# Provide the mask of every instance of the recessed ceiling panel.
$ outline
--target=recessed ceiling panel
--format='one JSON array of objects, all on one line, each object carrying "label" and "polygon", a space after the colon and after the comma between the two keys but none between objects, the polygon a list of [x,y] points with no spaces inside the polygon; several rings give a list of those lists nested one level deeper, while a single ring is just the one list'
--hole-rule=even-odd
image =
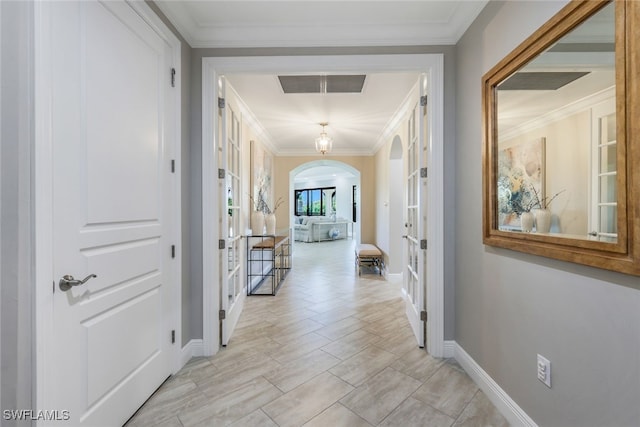
[{"label": "recessed ceiling panel", "polygon": [[278,76],[282,89],[285,94],[302,94],[325,93],[361,93],[363,88],[366,76],[362,75],[300,75],[296,76]]},{"label": "recessed ceiling panel", "polygon": [[518,72],[510,77],[498,86],[498,90],[556,90],[590,73],[588,72]]}]

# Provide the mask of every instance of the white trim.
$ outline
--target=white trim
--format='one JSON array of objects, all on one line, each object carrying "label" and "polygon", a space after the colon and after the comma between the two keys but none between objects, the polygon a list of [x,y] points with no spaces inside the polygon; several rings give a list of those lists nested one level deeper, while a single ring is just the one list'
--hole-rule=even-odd
[{"label": "white trim", "polygon": [[240,96],[230,83],[227,80],[226,84],[226,88],[232,92],[235,99],[236,99],[238,112],[244,123],[255,131],[257,136],[261,143],[267,147],[272,153],[276,153],[276,148],[273,139],[266,129],[262,125],[255,116],[253,112],[249,108],[244,100]]},{"label": "white trim", "polygon": [[[217,135],[217,120],[213,120],[218,92],[217,78],[222,74],[243,73],[324,72],[373,72],[414,71],[427,74],[429,83],[429,147],[430,152],[429,177],[430,203],[428,207],[429,222],[428,230],[430,251],[428,261],[432,267],[428,269],[427,291],[429,318],[427,325],[428,349],[434,357],[443,357],[444,314],[444,264],[443,205],[444,161],[443,157],[444,113],[444,54],[406,54],[402,55],[339,55],[251,57],[206,57],[202,59],[202,181],[203,236],[217,236],[216,186],[217,182],[217,158],[213,143]],[[219,288],[216,263],[203,264],[203,342],[205,355],[211,355],[218,351],[219,341],[217,313],[219,305]],[[217,259],[217,246],[214,238],[203,238],[203,259]]]},{"label": "white trim", "polygon": [[180,368],[184,367],[193,357],[200,357],[204,355],[203,343],[201,339],[192,339],[181,349],[180,354]]},{"label": "white trim", "polygon": [[35,386],[33,408],[40,409],[54,407],[51,396],[46,393],[50,388],[52,370],[47,368],[52,353],[53,335],[53,295],[49,288],[53,270],[53,224],[52,219],[53,193],[52,182],[53,170],[52,133],[52,108],[51,104],[52,92],[51,65],[53,60],[48,46],[51,39],[51,28],[50,21],[52,4],[48,2],[35,2],[34,7],[34,126],[35,130],[34,153],[34,227],[37,232],[34,237],[35,253],[34,281],[35,285],[35,367],[34,382]]},{"label": "white trim", "polygon": [[452,340],[445,340],[443,346],[443,358],[455,358],[455,350],[456,342]]},{"label": "white trim", "polygon": [[403,279],[403,273],[390,273],[386,274],[386,279],[391,283],[397,283],[401,284]]},{"label": "white trim", "polygon": [[444,333],[444,208],[444,202],[444,55],[435,55],[432,63],[427,72],[428,92],[428,128],[429,136],[427,149],[429,153],[428,160],[428,192],[429,202],[427,206],[427,233],[428,237],[426,291],[428,319],[427,324],[427,342],[425,343],[430,354],[435,357],[443,357]]},{"label": "white trim", "polygon": [[220,346],[219,321],[217,314],[220,307],[220,284],[217,279],[218,275],[217,262],[206,262],[206,260],[219,260],[216,243],[218,234],[218,213],[216,208],[217,194],[217,172],[218,158],[214,140],[218,136],[217,101],[219,94],[219,87],[217,83],[220,73],[208,65],[204,57],[202,63],[202,208],[203,222],[202,226],[203,264],[202,280],[203,286],[203,344],[204,354],[208,356],[213,355],[218,352]]},{"label": "white trim", "polygon": [[[171,47],[171,63],[176,72],[176,80],[175,87],[171,88],[172,92],[174,113],[172,129],[174,133],[173,138],[173,144],[167,146],[171,159],[175,160],[175,171],[171,191],[173,210],[171,217],[172,240],[176,242],[176,255],[172,263],[171,268],[169,297],[173,299],[175,305],[173,318],[170,322],[170,329],[175,331],[175,337],[176,343],[182,343],[182,252],[181,248],[182,238],[182,214],[181,201],[182,197],[181,170],[182,160],[181,155],[182,137],[181,126],[182,122],[181,111],[182,106],[181,97],[182,93],[181,76],[181,42],[173,32],[166,26],[155,12],[144,2],[125,0],[128,5]],[[181,368],[179,344],[173,345],[172,365],[174,374]]]},{"label": "white trim", "polygon": [[[53,205],[53,187],[52,112],[52,97],[53,85],[51,69],[53,60],[50,53],[52,8],[55,4],[48,2],[34,2],[33,32],[34,60],[33,64],[34,86],[34,148],[33,153],[34,211],[34,228],[37,232],[34,237],[34,294],[34,349],[33,408],[45,410],[53,407],[49,390],[53,342],[53,294],[50,287],[53,269],[53,223],[51,214]],[[181,182],[180,178],[181,128],[181,85],[176,85],[174,95],[174,140],[171,149],[177,165],[174,196],[176,202],[170,225],[174,237],[177,242],[181,241]],[[173,64],[179,77],[181,69],[181,42],[146,3],[126,0],[126,3],[171,47]],[[175,265],[171,267],[172,274],[168,286],[168,296],[174,305],[174,314],[170,324],[175,326],[177,343],[181,342],[181,252],[177,251]],[[175,373],[179,368],[181,351],[178,344],[169,351],[171,368]]]},{"label": "white trim", "polygon": [[257,25],[235,20],[224,24],[210,24],[198,22],[181,2],[168,1],[158,2],[158,6],[180,32],[193,48],[243,48],[282,47],[373,46],[413,46],[436,45],[455,45],[486,4],[488,0],[475,0],[460,8],[444,21],[425,18],[419,22],[389,23],[382,25],[378,23],[367,23],[356,21],[334,23],[330,22],[322,24],[320,31],[310,32],[307,23],[292,23],[280,22],[276,25],[268,22]]},{"label": "white trim", "polygon": [[502,414],[509,422],[512,426],[522,426],[537,427],[537,425],[513,399],[506,393],[458,343],[454,342],[454,356],[456,360]]},{"label": "white trim", "polygon": [[416,83],[408,93],[396,111],[383,129],[382,134],[375,145],[372,150],[373,154],[377,153],[388,141],[396,133],[397,129],[407,118],[412,112],[415,105],[418,101],[419,96],[415,96],[420,93],[418,84],[419,86],[420,79],[418,78]]},{"label": "white trim", "polygon": [[615,96],[615,86],[600,91],[556,109],[519,125],[501,134],[500,137],[501,141],[506,141],[527,132],[537,129],[575,114],[589,109],[599,103],[607,100]]}]

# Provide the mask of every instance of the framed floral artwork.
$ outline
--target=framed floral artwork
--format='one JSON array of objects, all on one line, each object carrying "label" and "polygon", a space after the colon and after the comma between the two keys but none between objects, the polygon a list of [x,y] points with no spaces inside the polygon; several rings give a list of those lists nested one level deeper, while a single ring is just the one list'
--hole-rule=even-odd
[{"label": "framed floral artwork", "polygon": [[545,146],[546,139],[543,137],[532,140],[513,144],[499,150],[498,157],[498,222],[500,228],[514,230],[520,229],[520,215],[535,208],[538,198],[544,198]]}]

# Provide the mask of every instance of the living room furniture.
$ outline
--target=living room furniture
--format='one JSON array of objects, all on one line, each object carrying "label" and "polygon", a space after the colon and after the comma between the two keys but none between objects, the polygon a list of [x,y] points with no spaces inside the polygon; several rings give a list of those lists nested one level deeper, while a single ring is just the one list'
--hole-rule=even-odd
[{"label": "living room furniture", "polygon": [[[343,239],[353,235],[353,223],[343,218],[338,218],[315,216],[302,216],[296,218],[294,225],[294,240],[305,242],[318,242],[328,240]],[[351,234],[349,234],[349,228],[351,228]]]},{"label": "living room furniture", "polygon": [[291,244],[290,233],[278,235],[253,235],[247,236],[247,295],[275,295],[292,266],[291,257]]}]

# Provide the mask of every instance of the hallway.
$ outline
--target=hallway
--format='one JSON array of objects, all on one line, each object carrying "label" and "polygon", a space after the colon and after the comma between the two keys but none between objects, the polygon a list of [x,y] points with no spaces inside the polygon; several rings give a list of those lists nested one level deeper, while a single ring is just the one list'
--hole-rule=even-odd
[{"label": "hallway", "polygon": [[399,285],[391,284],[376,274],[363,274],[359,277],[354,267],[353,240],[295,244],[293,268],[275,297],[247,297],[244,310],[229,346],[210,358],[193,358],[180,372],[165,383],[128,423],[127,427],[148,426],[177,427],[234,425],[233,426],[505,426],[507,422],[455,361],[433,358],[417,347],[405,314]]}]

